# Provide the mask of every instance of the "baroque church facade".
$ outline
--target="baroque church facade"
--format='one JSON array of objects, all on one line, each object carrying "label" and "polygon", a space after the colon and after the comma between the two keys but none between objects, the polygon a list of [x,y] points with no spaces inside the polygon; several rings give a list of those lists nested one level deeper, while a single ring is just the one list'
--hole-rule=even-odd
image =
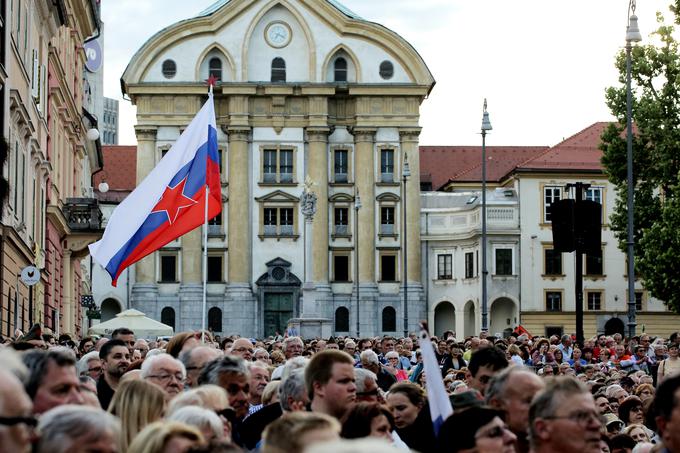
[{"label": "baroque church facade", "polygon": [[[372,335],[413,331],[428,312],[421,279],[420,219],[420,177],[418,147],[420,106],[434,85],[434,79],[417,51],[395,32],[361,18],[333,0],[220,0],[202,13],[159,31],[137,51],[122,77],[122,88],[137,107],[137,183],[155,166],[207,99],[207,78],[217,79],[214,93],[221,164],[223,212],[208,225],[207,306],[206,325],[217,333],[262,337],[283,331],[291,318],[308,336],[332,334]],[[196,329],[202,326],[202,230],[194,230],[134,265],[130,305],[180,330]],[[316,195],[316,213],[307,221],[302,209],[304,188]]]}]

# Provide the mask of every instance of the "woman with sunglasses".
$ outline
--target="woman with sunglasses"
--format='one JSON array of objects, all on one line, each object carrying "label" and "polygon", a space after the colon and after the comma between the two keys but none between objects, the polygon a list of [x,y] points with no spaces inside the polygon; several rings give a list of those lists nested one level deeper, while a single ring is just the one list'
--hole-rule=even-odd
[{"label": "woman with sunglasses", "polygon": [[462,412],[457,412],[450,416],[442,425],[439,434],[437,452],[444,453],[515,453],[516,436],[511,432],[503,420],[504,413],[489,407],[482,406],[470,408]]}]

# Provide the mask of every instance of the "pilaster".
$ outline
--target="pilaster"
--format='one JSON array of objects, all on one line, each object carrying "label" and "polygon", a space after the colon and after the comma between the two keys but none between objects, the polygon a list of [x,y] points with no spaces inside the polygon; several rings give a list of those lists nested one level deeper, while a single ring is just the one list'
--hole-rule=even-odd
[{"label": "pilaster", "polygon": [[249,180],[249,157],[248,152],[251,129],[247,127],[229,127],[226,131],[228,135],[229,145],[228,157],[229,161],[229,184],[230,188],[228,208],[228,243],[229,247],[228,260],[228,279],[230,283],[241,283],[249,285],[251,264],[249,229],[250,225],[249,208],[250,191]]},{"label": "pilaster", "polygon": [[359,232],[354,232],[359,242],[359,278],[360,282],[375,283],[375,168],[374,164],[375,156],[374,146],[376,129],[372,128],[357,128],[353,130],[355,147],[355,172],[356,188],[362,200],[365,200],[358,212]]},{"label": "pilaster", "polygon": [[[137,185],[148,175],[155,166],[156,162],[156,137],[157,129],[154,127],[136,126],[135,131],[137,138],[137,168],[136,181]],[[154,254],[150,254],[135,264],[136,283],[149,284],[153,284],[155,280],[154,263]]]},{"label": "pilaster", "polygon": [[408,278],[409,284],[421,282],[420,214],[420,171],[418,145],[418,137],[422,128],[405,128],[399,130],[400,142],[402,153],[402,160],[407,156],[411,175],[406,184],[407,186],[406,193],[404,194],[407,206],[407,226]]},{"label": "pilaster", "polygon": [[317,196],[317,212],[313,219],[312,226],[312,260],[313,266],[312,279],[317,284],[328,284],[329,279],[328,274],[329,226],[328,195],[328,140],[329,128],[308,128],[306,132],[309,145],[308,168],[308,174],[315,185],[313,189]]}]

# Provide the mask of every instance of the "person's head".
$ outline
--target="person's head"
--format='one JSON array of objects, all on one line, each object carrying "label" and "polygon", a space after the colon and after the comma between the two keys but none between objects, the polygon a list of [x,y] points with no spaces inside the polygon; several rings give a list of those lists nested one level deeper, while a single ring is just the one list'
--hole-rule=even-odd
[{"label": "person's head", "polygon": [[198,377],[205,364],[223,355],[220,350],[206,346],[199,346],[184,351],[179,355],[179,359],[184,365],[187,373],[186,380],[186,386],[192,388],[198,386]]},{"label": "person's head", "polygon": [[325,414],[313,412],[291,412],[284,415],[268,425],[263,434],[262,453],[301,453],[309,446],[317,443],[330,441],[338,439],[341,427],[338,421],[332,417]]},{"label": "person's head", "polygon": [[356,387],[356,402],[380,402],[381,398],[381,394],[377,382],[377,378],[376,374],[369,370],[364,368],[355,368],[354,370]]},{"label": "person's head", "polygon": [[467,378],[469,386],[477,390],[484,395],[489,382],[494,375],[508,366],[508,361],[503,351],[496,347],[480,348],[472,354],[468,367]]},{"label": "person's head", "polygon": [[184,406],[170,413],[165,419],[170,422],[180,422],[198,429],[204,437],[205,441],[224,440],[224,431],[222,421],[217,413],[211,410],[198,406]]},{"label": "person's head", "polygon": [[155,453],[178,452],[186,452],[189,448],[200,445],[204,443],[204,439],[200,431],[193,427],[180,422],[159,421],[150,424],[143,429],[135,438],[128,448],[127,453]]},{"label": "person's head", "polygon": [[222,424],[223,433],[222,438],[227,439],[231,438],[232,423],[235,419],[235,411],[231,407],[225,390],[217,385],[205,384],[184,392],[172,400],[166,413],[171,414],[183,407],[190,406],[198,406],[215,412],[218,416]]},{"label": "person's head", "polygon": [[263,393],[266,386],[271,381],[271,376],[268,368],[266,364],[261,362],[249,362],[250,380],[250,400],[252,404],[260,404],[261,402]]},{"label": "person's head", "polygon": [[602,394],[601,394],[595,398],[595,403],[597,408],[601,415],[607,414],[612,412],[609,402],[608,398]]},{"label": "person's head", "polygon": [[[0,444],[0,448],[7,452],[25,453],[29,447],[37,421],[32,415],[32,404],[31,400],[24,390],[22,383],[16,375],[6,369],[0,369]],[[9,350],[0,357],[4,359]],[[12,359],[18,361],[17,356]]]},{"label": "person's head", "polygon": [[277,403],[279,402],[278,395],[278,389],[282,381],[278,380],[276,381],[272,381],[267,384],[264,389],[262,395],[262,403],[265,407],[270,404]]},{"label": "person's head", "polygon": [[52,409],[44,413],[40,418],[38,426],[40,437],[36,449],[37,453],[86,453],[94,451],[101,453],[118,453],[120,449],[120,423],[114,416],[101,410],[86,406],[64,405]]},{"label": "person's head", "polygon": [[303,342],[301,338],[296,336],[291,336],[293,337],[288,337],[283,340],[283,352],[287,361],[290,358],[302,356],[304,348]]},{"label": "person's head", "polygon": [[356,351],[357,346],[355,342],[351,340],[347,340],[346,342],[345,340],[345,345],[343,350],[347,353],[353,356]]},{"label": "person's head", "polygon": [[530,442],[536,451],[569,452],[594,453],[599,452],[600,430],[602,423],[601,416],[595,405],[593,398],[584,384],[570,377],[557,377],[547,382],[546,388],[536,395],[530,406],[529,417]]},{"label": "person's head", "polygon": [[165,353],[161,353],[148,358],[142,363],[141,370],[141,378],[158,386],[165,392],[167,402],[178,394],[182,392],[186,378],[186,371],[184,366],[181,362],[170,355]]},{"label": "person's head", "polygon": [[388,353],[386,352],[394,351],[395,345],[395,339],[391,337],[384,337],[381,341],[381,347],[383,354]]},{"label": "person's head", "polygon": [[120,379],[127,370],[131,362],[131,352],[126,343],[121,339],[112,339],[103,345],[99,352],[103,373],[109,378],[116,380]]},{"label": "person's head", "polygon": [[309,400],[307,394],[305,382],[305,372],[303,368],[299,368],[292,371],[283,378],[279,386],[278,391],[279,402],[284,412],[304,411]]},{"label": "person's head", "polygon": [[199,385],[212,384],[222,387],[227,393],[229,404],[234,410],[238,419],[243,419],[248,413],[249,405],[250,383],[250,373],[248,369],[246,361],[240,357],[226,355],[206,364],[200,374],[198,380]]},{"label": "person's head", "polygon": [[514,445],[516,437],[505,424],[503,420],[503,412],[489,407],[477,406],[453,414],[445,421],[440,430],[437,441],[440,451],[452,452],[497,453],[515,453]]},{"label": "person's head", "polygon": [[533,372],[527,368],[512,366],[501,371],[492,378],[487,388],[485,397],[488,405],[505,413],[505,421],[510,429],[518,436],[525,437],[528,430],[529,407],[534,396],[545,387],[545,381],[540,378]]},{"label": "person's head", "polygon": [[198,338],[196,332],[181,332],[174,335],[167,344],[165,348],[167,354],[168,354],[177,359],[183,351],[196,347],[200,345],[200,333]]},{"label": "person's head", "polygon": [[363,368],[370,370],[377,374],[380,369],[380,364],[378,356],[374,351],[369,349],[361,352],[360,357],[361,364]]},{"label": "person's head", "polygon": [[650,438],[647,432],[647,428],[642,424],[629,424],[623,431],[623,433],[629,436],[637,443],[650,442]]},{"label": "person's head", "polygon": [[56,348],[45,351],[41,350],[35,350],[27,352],[22,355],[23,364],[28,368],[28,378],[23,382],[26,392],[32,400],[34,413],[41,414],[59,405],[74,404],[83,404],[83,399],[80,393],[75,364],[75,356],[72,352]]},{"label": "person's head", "polygon": [[260,347],[255,349],[253,357],[253,360],[262,362],[266,364],[271,364],[271,360],[270,359],[269,354],[266,349]]},{"label": "person's head", "polygon": [[135,343],[135,336],[133,331],[128,328],[123,327],[114,330],[111,335],[111,339],[114,340],[118,339],[124,342],[125,346],[129,349],[130,355],[131,357],[133,352]]},{"label": "person's head", "polygon": [[161,419],[165,411],[165,393],[157,386],[142,380],[130,380],[120,384],[111,401],[108,411],[119,418],[121,422],[121,438],[124,449],[128,446],[134,437],[148,424]]},{"label": "person's head", "polygon": [[343,351],[335,350],[324,350],[314,355],[309,362],[305,370],[305,379],[308,396],[312,406],[312,410],[322,412],[340,419],[344,414],[355,403],[356,395],[356,389],[354,373],[354,359]]},{"label": "person's head", "polygon": [[240,338],[235,340],[229,353],[230,355],[241,358],[247,362],[251,362],[255,350],[253,345],[249,339],[244,338]]},{"label": "person's head", "polygon": [[636,445],[636,443],[629,435],[621,433],[611,437],[609,440],[609,445],[611,453],[630,453]]},{"label": "person's head", "polygon": [[384,439],[389,442],[393,441],[391,435],[394,428],[394,419],[390,410],[385,406],[375,403],[362,402],[356,404],[345,416],[342,421],[342,426],[341,437],[349,439],[368,437],[375,437]]},{"label": "person's head", "polygon": [[77,370],[79,376],[88,376],[97,381],[101,375],[103,370],[101,361],[99,355],[99,351],[93,350],[85,354],[81,358],[77,363]]},{"label": "person's head", "polygon": [[675,375],[665,379],[660,384],[657,389],[653,405],[657,430],[665,446],[671,451],[680,451],[680,375]]},{"label": "person's head", "polygon": [[79,343],[78,349],[81,356],[86,354],[94,350],[95,344],[93,338],[89,337],[83,337]]},{"label": "person's head", "polygon": [[562,335],[561,340],[562,345],[566,347],[570,347],[572,343],[572,340],[570,335],[564,334],[566,335]]},{"label": "person's head", "polygon": [[134,346],[134,350],[139,352],[140,355],[143,360],[146,356],[149,350],[149,345],[147,341],[143,339],[139,339],[135,342]]},{"label": "person's head", "polygon": [[630,396],[621,403],[618,409],[618,413],[619,417],[626,425],[631,424],[640,424],[644,422],[644,413],[641,399],[635,396]]},{"label": "person's head", "polygon": [[391,409],[395,419],[395,426],[400,429],[410,426],[414,423],[420,411],[426,405],[426,397],[423,388],[416,384],[406,381],[396,383],[391,387],[387,395],[386,400],[387,404]]}]

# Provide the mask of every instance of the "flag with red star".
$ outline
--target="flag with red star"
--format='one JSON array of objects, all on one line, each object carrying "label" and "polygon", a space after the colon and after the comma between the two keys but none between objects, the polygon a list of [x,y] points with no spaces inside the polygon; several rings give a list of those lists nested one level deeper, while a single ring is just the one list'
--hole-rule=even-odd
[{"label": "flag with red star", "polygon": [[[165,156],[130,195],[116,208],[111,217],[101,240],[89,246],[91,255],[111,275],[113,287],[124,269],[218,215],[222,209],[219,158],[213,96],[211,90],[207,101]],[[205,215],[206,203],[208,213]]]}]

